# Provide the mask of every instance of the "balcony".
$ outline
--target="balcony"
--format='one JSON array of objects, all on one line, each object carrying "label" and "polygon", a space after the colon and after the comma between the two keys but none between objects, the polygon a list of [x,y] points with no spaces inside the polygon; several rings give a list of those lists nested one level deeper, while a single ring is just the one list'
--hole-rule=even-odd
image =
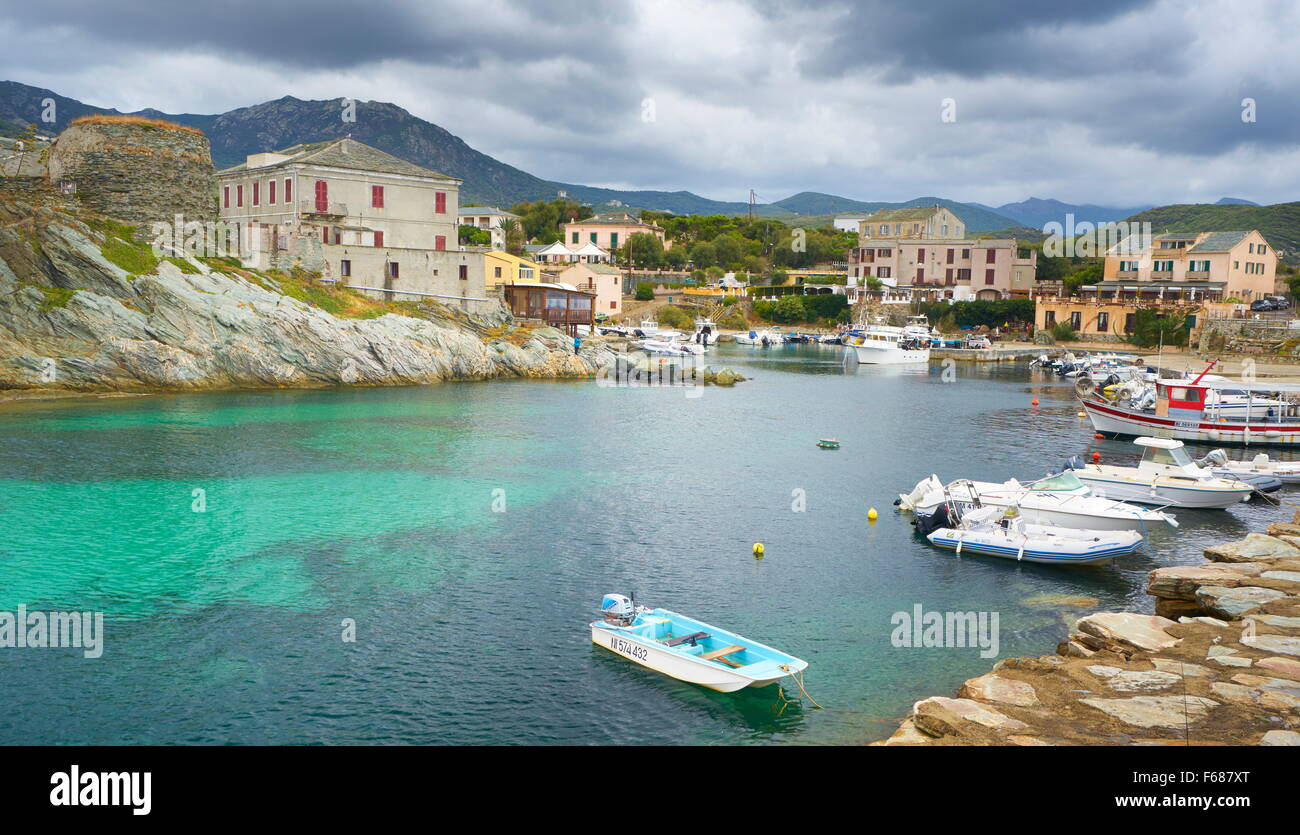
[{"label": "balcony", "polygon": [[1121,279],[1136,279],[1138,276],[1138,271],[1130,269],[1131,270],[1120,270],[1116,272],[1116,278]]},{"label": "balcony", "polygon": [[323,217],[346,217],[348,213],[346,204],[331,202],[322,205],[313,200],[306,200],[300,203],[299,210],[302,215],[311,215]]},{"label": "balcony", "polygon": [[1210,279],[1210,272],[1207,270],[1189,270],[1186,274],[1186,278],[1189,280],[1206,279]]}]

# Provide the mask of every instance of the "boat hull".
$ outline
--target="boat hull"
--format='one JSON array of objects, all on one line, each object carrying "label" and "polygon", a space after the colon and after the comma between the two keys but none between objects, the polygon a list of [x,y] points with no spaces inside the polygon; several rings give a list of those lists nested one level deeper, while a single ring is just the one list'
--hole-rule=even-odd
[{"label": "boat hull", "polygon": [[[1137,514],[1122,516],[1108,516],[1071,512],[1058,508],[1036,507],[1022,501],[991,499],[981,492],[981,505],[1006,508],[1014,505],[1028,523],[1078,529],[1114,531],[1140,531],[1149,523],[1156,524],[1164,520],[1156,519],[1148,520]],[[975,508],[975,504],[957,501],[959,511],[965,512]],[[917,507],[915,512],[928,516],[936,507]]]},{"label": "boat hull", "polygon": [[1073,471],[1075,475],[1096,493],[1115,500],[1151,505],[1193,509],[1223,509],[1234,505],[1249,497],[1252,491],[1248,488],[1240,490],[1173,485],[1129,480],[1085,469]]},{"label": "boat hull", "polygon": [[850,345],[849,348],[855,352],[859,362],[865,364],[897,364],[928,363],[930,358],[930,348],[914,349],[904,349],[893,347],[878,347],[870,345]]},{"label": "boat hull", "polygon": [[1011,538],[941,527],[927,537],[935,546],[956,551],[960,554],[972,553],[1042,564],[1069,565],[1101,565],[1112,561],[1115,557],[1130,554],[1141,545],[1141,537],[1135,534],[1126,538],[1098,542],[1090,546],[1064,542],[1061,547],[1048,547],[1021,545]]},{"label": "boat hull", "polygon": [[1150,436],[1214,444],[1253,445],[1300,445],[1300,422],[1278,423],[1253,423],[1235,422],[1230,418],[1223,421],[1187,421],[1160,417],[1111,404],[1100,403],[1093,399],[1082,399],[1081,404],[1096,431],[1108,434],[1128,436]]}]

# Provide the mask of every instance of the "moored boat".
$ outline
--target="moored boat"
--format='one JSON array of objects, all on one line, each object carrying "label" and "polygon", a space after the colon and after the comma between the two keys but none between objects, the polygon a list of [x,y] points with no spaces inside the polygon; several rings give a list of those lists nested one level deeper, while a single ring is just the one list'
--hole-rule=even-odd
[{"label": "moored boat", "polygon": [[1133,442],[1143,449],[1143,457],[1137,467],[1091,463],[1073,470],[1074,474],[1096,493],[1122,501],[1181,508],[1222,509],[1251,498],[1254,488],[1239,480],[1222,478],[1199,466],[1191,459],[1181,441],[1167,438],[1139,437]]},{"label": "moored boat", "polygon": [[807,662],[761,643],[666,609],[637,606],[624,595],[608,594],[602,599],[600,607],[601,618],[590,624],[593,642],[648,668],[680,680],[722,692],[732,692],[748,687],[761,687],[802,672],[808,666]]},{"label": "moored boat", "polygon": [[930,531],[926,538],[935,546],[954,550],[957,554],[974,553],[1036,563],[1066,565],[1099,565],[1135,551],[1143,541],[1142,534],[1131,530],[1087,530],[1029,523],[1012,508],[983,507],[962,513],[948,524]]},{"label": "moored boat", "polygon": [[817,447],[824,449],[839,449],[840,445],[839,441],[835,439],[826,439],[825,438],[817,440]]},{"label": "moored boat", "polygon": [[905,335],[905,329],[886,325],[870,325],[864,328],[850,331],[842,335],[842,344],[854,351],[859,362],[867,364],[892,364],[925,363],[929,361],[930,351],[928,339],[923,341],[915,337]]}]

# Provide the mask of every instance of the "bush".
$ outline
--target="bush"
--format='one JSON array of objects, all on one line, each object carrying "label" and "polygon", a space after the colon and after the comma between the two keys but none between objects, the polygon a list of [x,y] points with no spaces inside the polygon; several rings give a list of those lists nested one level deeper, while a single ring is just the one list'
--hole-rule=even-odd
[{"label": "bush", "polygon": [[1162,344],[1168,346],[1185,346],[1189,338],[1188,316],[1184,315],[1165,315],[1153,309],[1139,309],[1135,315],[1133,333],[1126,340],[1132,344],[1142,347],[1154,347]]},{"label": "bush", "polygon": [[740,310],[730,310],[715,321],[719,328],[730,330],[748,330],[750,326],[748,321]]},{"label": "bush", "polygon": [[652,301],[654,298],[654,289],[652,284],[645,282],[639,282],[636,287],[635,295],[635,299],[639,301]]},{"label": "bush", "polygon": [[662,308],[658,311],[657,320],[661,325],[676,329],[694,330],[695,316],[683,309],[670,305]]},{"label": "bush", "polygon": [[1077,341],[1078,336],[1069,321],[1061,321],[1056,323],[1049,329],[1052,336],[1057,342],[1066,341]]}]

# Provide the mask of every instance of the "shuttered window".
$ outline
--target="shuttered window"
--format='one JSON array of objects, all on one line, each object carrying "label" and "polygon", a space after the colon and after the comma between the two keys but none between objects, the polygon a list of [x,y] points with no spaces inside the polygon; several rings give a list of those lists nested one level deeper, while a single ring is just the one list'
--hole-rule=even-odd
[{"label": "shuttered window", "polygon": [[374,231],[374,246],[379,247],[384,247],[384,231]]},{"label": "shuttered window", "polygon": [[446,237],[441,235],[435,236],[435,250],[446,250]]},{"label": "shuttered window", "polygon": [[446,192],[437,192],[435,196],[435,212],[441,214],[447,212],[446,203]]},{"label": "shuttered window", "polygon": [[372,186],[372,208],[384,208],[384,187],[376,185],[377,186]]}]

